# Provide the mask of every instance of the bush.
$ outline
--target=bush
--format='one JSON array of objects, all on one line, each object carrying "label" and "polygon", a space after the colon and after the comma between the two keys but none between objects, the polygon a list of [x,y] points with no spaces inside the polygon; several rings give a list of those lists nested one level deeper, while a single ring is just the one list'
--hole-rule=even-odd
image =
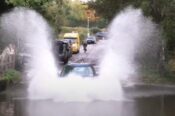
[{"label": "bush", "polygon": [[91,28],[90,30],[92,34],[96,34],[96,33],[101,31],[100,28],[96,27]]},{"label": "bush", "polygon": [[164,74],[162,76],[162,73],[161,75],[159,71],[155,71],[147,69],[145,70],[143,70],[140,72],[141,76],[141,81],[145,83],[152,84],[175,84],[175,80],[174,76],[171,76],[173,75],[169,72],[167,72]]},{"label": "bush", "polygon": [[15,83],[20,80],[20,72],[17,71],[13,69],[10,69],[6,71],[3,75],[2,79],[6,81],[7,83],[8,86],[10,83]]}]

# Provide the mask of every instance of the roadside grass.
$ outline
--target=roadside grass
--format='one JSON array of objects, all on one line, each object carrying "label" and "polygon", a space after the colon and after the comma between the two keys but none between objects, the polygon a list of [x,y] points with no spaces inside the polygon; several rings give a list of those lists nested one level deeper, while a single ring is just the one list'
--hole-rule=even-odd
[{"label": "roadside grass", "polygon": [[147,84],[162,84],[175,85],[175,77],[173,73],[171,72],[166,72],[162,74],[160,72],[154,71],[144,71],[143,70],[142,75],[141,81]]},{"label": "roadside grass", "polygon": [[16,83],[20,81],[20,72],[19,72],[14,69],[10,69],[6,71],[2,76],[0,80],[0,81],[4,81],[7,85],[8,87],[8,85]]}]

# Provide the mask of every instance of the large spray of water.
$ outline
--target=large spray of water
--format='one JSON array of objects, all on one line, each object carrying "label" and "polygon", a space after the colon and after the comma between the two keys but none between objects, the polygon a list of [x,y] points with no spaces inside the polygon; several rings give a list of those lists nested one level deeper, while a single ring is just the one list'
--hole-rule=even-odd
[{"label": "large spray of water", "polygon": [[108,40],[101,45],[99,50],[97,45],[97,52],[93,52],[91,55],[99,53],[102,49],[103,51],[100,57],[100,72],[98,77],[93,79],[89,77],[85,79],[72,74],[69,78],[59,78],[58,71],[53,54],[51,41],[52,37],[51,29],[43,18],[39,14],[32,10],[23,8],[15,8],[12,12],[3,15],[1,19],[1,28],[4,37],[13,39],[22,40],[24,47],[29,51],[31,57],[26,68],[27,75],[26,76],[30,79],[28,88],[29,98],[35,98],[52,99],[58,101],[82,101],[105,100],[117,100],[123,98],[123,93],[121,84],[121,80],[126,80],[136,74],[136,66],[134,60],[135,56],[144,40],[149,37],[149,33],[154,30],[152,23],[147,19],[143,17],[141,10],[129,8],[118,14],[111,24],[108,29]]},{"label": "large spray of water", "polygon": [[[106,45],[104,46],[105,50],[105,54],[101,61],[100,68],[101,66],[100,74],[104,76],[109,78],[110,77],[116,78],[123,82],[129,81],[126,83],[130,84],[132,78],[134,78],[138,76],[138,66],[137,68],[138,63],[137,58],[143,56],[149,49],[149,53],[151,54],[150,50],[154,51],[153,53],[153,54],[157,53],[153,50],[158,50],[154,48],[158,47],[157,46],[158,41],[155,41],[157,38],[155,24],[151,22],[148,18],[144,17],[142,11],[139,9],[134,9],[131,7],[129,7],[119,13],[109,26],[108,29],[108,39],[109,39]],[[148,46],[152,43],[153,46]],[[153,35],[156,35],[156,36],[153,37]],[[147,55],[146,58],[150,55]],[[109,67],[111,68],[106,68]]]}]

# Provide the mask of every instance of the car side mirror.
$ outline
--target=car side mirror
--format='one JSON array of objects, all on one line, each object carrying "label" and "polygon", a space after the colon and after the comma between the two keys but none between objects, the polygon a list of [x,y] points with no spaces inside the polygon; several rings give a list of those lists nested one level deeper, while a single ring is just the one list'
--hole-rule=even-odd
[{"label": "car side mirror", "polygon": [[99,73],[95,73],[95,76],[99,76]]}]

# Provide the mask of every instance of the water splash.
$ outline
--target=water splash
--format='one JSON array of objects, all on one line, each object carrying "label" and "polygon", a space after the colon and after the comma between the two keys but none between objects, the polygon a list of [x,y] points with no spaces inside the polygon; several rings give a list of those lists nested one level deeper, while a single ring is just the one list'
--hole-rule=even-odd
[{"label": "water splash", "polygon": [[28,78],[29,82],[29,91],[41,90],[40,91],[42,94],[43,90],[47,90],[48,86],[52,86],[51,82],[49,85],[50,80],[55,81],[57,77],[57,68],[53,53],[52,46],[52,31],[51,29],[43,17],[38,13],[30,9],[19,7],[20,8],[15,8],[10,12],[6,14],[4,14],[1,18],[1,35],[5,38],[7,38],[16,41],[18,46],[20,47],[18,50],[25,53],[29,56],[27,62],[27,64],[25,68],[27,74],[26,77]]},{"label": "water splash", "polygon": [[124,84],[132,85],[134,81],[132,80],[137,81],[139,74],[140,64],[139,60],[143,60],[149,58],[158,60],[156,59],[158,58],[153,56],[158,53],[157,52],[159,48],[160,40],[159,32],[155,25],[151,20],[144,16],[141,9],[135,9],[131,7],[128,7],[119,13],[109,26],[108,29],[108,40],[105,45],[105,54],[101,61],[100,68],[101,66],[100,74],[102,75],[106,75],[105,77],[118,79],[119,80]]},{"label": "water splash", "polygon": [[101,66],[100,74],[105,75],[107,76],[105,77],[111,77],[119,79],[120,81],[125,80],[123,81],[128,80],[129,77],[137,75],[136,66],[134,60],[136,54],[138,50],[138,47],[143,38],[142,39],[142,35],[146,32],[144,32],[145,30],[141,27],[146,24],[144,24],[144,18],[140,9],[127,8],[118,15],[113,21],[110,25],[108,29],[108,39],[109,39],[105,47],[105,53],[106,51],[104,58],[102,59]]},{"label": "water splash", "polygon": [[39,14],[32,10],[24,8],[16,8],[11,12],[2,16],[1,21],[1,27],[4,33],[5,37],[13,39],[14,38],[22,40],[25,48],[30,52],[31,58],[28,62],[26,69],[29,79],[29,89],[28,87],[29,98],[35,98],[52,99],[56,101],[82,101],[105,100],[119,100],[123,98],[123,92],[121,84],[121,80],[127,80],[134,75],[137,75],[137,68],[135,64],[135,57],[137,54],[145,39],[150,38],[149,33],[154,30],[152,23],[143,16],[141,10],[130,8],[128,8],[120,13],[113,21],[109,27],[108,32],[108,40],[101,45],[99,49],[97,48],[96,52],[94,52],[90,55],[97,54],[102,50],[104,54],[101,54],[101,57],[99,56],[101,62],[99,66],[100,66],[100,72],[98,77],[93,79],[89,77],[85,79],[72,74],[69,78],[58,78],[58,71],[52,50],[52,46],[51,42],[52,36],[52,32],[46,21]]}]

